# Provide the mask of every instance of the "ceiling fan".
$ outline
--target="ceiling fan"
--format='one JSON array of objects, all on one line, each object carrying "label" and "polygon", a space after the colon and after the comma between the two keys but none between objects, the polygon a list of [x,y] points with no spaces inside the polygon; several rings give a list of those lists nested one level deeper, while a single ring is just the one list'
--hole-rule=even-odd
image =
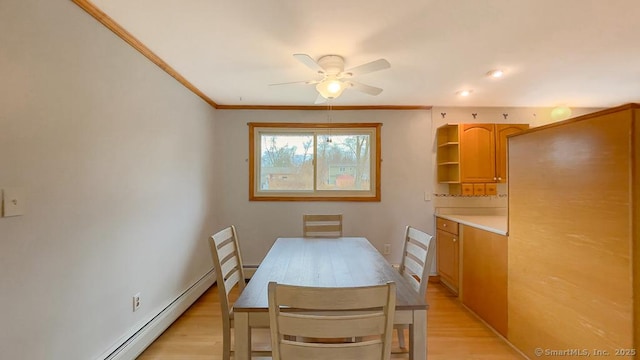
[{"label": "ceiling fan", "polygon": [[269,86],[295,84],[315,84],[319,94],[315,102],[317,104],[339,97],[345,89],[352,88],[367,94],[375,96],[381,93],[383,89],[358,82],[352,80],[353,77],[359,75],[390,68],[390,63],[384,59],[380,59],[367,63],[345,70],[344,67],[344,57],[337,55],[326,55],[321,57],[316,61],[310,56],[306,54],[294,54],[293,56],[299,61],[323,77],[313,80],[271,84]]}]

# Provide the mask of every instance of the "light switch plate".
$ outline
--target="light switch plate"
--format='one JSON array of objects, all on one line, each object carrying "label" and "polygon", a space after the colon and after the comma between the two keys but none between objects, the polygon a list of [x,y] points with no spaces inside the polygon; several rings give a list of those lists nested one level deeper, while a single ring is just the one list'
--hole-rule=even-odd
[{"label": "light switch plate", "polygon": [[25,211],[25,202],[24,189],[16,187],[17,188],[7,188],[3,189],[2,193],[3,197],[3,217],[17,216],[24,215]]}]

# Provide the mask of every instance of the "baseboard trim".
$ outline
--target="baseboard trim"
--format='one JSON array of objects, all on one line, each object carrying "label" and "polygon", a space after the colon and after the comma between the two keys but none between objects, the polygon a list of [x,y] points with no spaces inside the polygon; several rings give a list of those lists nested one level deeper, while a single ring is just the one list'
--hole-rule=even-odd
[{"label": "baseboard trim", "polygon": [[495,334],[499,338],[520,355],[527,360],[532,360],[528,356],[507,339],[508,338],[499,332],[479,315],[474,311],[463,303],[461,299],[459,299],[460,304],[470,313],[477,319],[481,322]]},{"label": "baseboard trim", "polygon": [[211,270],[184,292],[170,304],[144,324],[140,329],[134,332],[119,344],[117,344],[110,350],[99,358],[99,360],[133,360],[145,350],[150,345],[177,319],[210,287],[216,282],[215,270]]},{"label": "baseboard trim", "polygon": [[258,267],[258,265],[245,265],[244,264],[243,269],[245,276],[246,279],[250,279],[254,274],[256,271]]},{"label": "baseboard trim", "polygon": [[459,290],[460,289],[457,289],[446,280],[441,277],[439,277],[439,282],[448,290],[454,295],[457,297],[460,295]]}]

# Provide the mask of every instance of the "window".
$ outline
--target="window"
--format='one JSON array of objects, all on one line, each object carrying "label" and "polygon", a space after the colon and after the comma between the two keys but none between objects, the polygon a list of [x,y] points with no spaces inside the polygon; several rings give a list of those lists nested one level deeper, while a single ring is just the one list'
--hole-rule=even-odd
[{"label": "window", "polygon": [[249,123],[249,148],[250,200],[265,201],[293,201],[297,200],[320,201],[380,201],[380,123],[349,124],[345,123]]}]

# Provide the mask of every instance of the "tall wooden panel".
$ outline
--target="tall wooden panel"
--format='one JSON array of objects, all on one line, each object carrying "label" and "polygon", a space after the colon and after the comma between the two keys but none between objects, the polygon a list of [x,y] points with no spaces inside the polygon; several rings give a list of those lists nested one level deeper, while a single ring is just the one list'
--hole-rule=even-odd
[{"label": "tall wooden panel", "polygon": [[608,351],[613,358],[619,348],[640,348],[638,341],[638,253],[638,155],[637,142],[640,138],[633,114],[638,105],[628,105],[531,130],[509,138],[509,236],[508,261],[508,339],[529,357],[536,358],[535,349],[600,349]]},{"label": "tall wooden panel", "polygon": [[[633,226],[632,235],[634,240],[632,246],[633,281],[634,303],[634,346],[640,352],[640,109],[635,109],[633,119],[633,138],[632,169],[633,173],[632,180],[632,202],[633,206],[632,210],[633,214],[632,221]],[[640,354],[637,355],[640,359]]]},{"label": "tall wooden panel", "polygon": [[461,225],[464,244],[462,255],[462,303],[481,317],[497,331],[506,337],[507,333],[507,237],[466,225]]}]

